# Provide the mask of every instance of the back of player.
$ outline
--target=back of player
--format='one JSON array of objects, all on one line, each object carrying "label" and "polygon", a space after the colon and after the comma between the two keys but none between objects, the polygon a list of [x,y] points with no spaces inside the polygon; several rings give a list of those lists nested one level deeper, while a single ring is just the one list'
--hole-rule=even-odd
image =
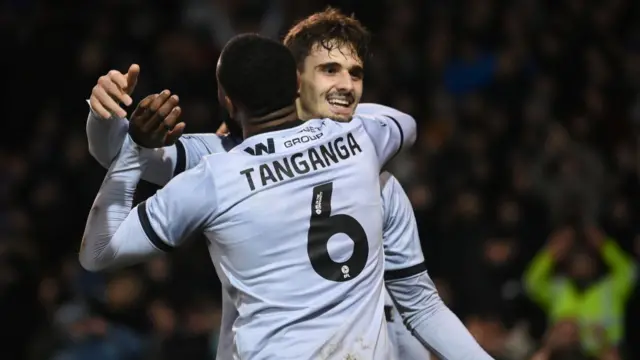
[{"label": "back of player", "polygon": [[[415,142],[416,125],[414,118],[391,109],[376,116],[358,117],[348,124],[327,120],[296,121],[295,101],[299,88],[296,63],[290,51],[280,43],[252,34],[242,34],[229,41],[221,53],[217,67],[218,99],[232,118],[242,124],[245,141],[229,152],[208,156],[196,167],[179,175],[123,219],[99,215],[116,213],[95,211],[87,222],[110,225],[117,221],[121,222],[114,235],[97,236],[104,226],[89,232],[92,244],[107,240],[111,246],[104,257],[121,250],[127,237],[142,237],[146,252],[138,251],[126,260],[134,261],[140,253],[147,254],[155,249],[169,251],[194,232],[203,232],[209,240],[210,252],[238,313],[234,326],[234,357],[247,360],[278,359],[391,359],[383,311],[382,210],[378,177],[381,167],[402,148]],[[144,164],[135,146],[121,155],[100,190],[105,193],[118,193],[119,182],[126,181],[125,201]],[[113,200],[94,208],[114,208],[123,213],[125,208]],[[84,251],[87,266],[99,247]]]},{"label": "back of player", "polygon": [[328,120],[313,120],[290,128],[251,137],[227,154],[214,154],[205,159],[211,181],[215,182],[216,210],[204,229],[210,241],[210,251],[219,272],[223,272],[228,280],[224,283],[238,310],[239,316],[235,323],[235,352],[240,359],[390,359],[384,314],[382,235],[382,211],[379,182],[380,161],[375,148],[360,119],[348,123],[338,123]]}]

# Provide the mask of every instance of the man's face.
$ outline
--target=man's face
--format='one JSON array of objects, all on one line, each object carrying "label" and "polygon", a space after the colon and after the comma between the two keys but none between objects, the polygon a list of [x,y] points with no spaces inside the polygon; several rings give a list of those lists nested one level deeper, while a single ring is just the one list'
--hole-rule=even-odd
[{"label": "man's face", "polygon": [[317,117],[324,117],[339,121],[350,121],[356,106],[361,99],[363,88],[363,63],[357,56],[350,46],[335,47],[330,51],[316,44],[305,60],[300,75],[300,98],[298,111],[300,117],[304,120]]},{"label": "man's face", "polygon": [[574,279],[579,280],[589,280],[593,278],[596,272],[596,268],[595,261],[589,252],[583,251],[573,253],[570,259],[570,268],[569,270]]}]

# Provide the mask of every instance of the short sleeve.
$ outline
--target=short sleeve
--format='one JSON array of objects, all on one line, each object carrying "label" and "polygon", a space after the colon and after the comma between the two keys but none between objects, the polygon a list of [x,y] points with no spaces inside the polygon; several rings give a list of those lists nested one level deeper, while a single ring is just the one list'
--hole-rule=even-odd
[{"label": "short sleeve", "polygon": [[184,135],[175,143],[177,155],[176,163],[174,169],[174,176],[179,174],[198,165],[204,156],[228,151],[239,143],[240,141],[230,136],[221,136],[214,134],[195,134],[191,135]]},{"label": "short sleeve", "polygon": [[415,119],[409,115],[392,108],[376,104],[362,104],[357,107],[356,117],[361,119],[365,130],[371,139],[375,147],[381,167],[383,166],[397,154],[402,150],[412,146],[416,139],[416,132],[417,132]]},{"label": "short sleeve", "polygon": [[184,135],[173,145],[160,148],[150,149],[143,148],[140,155],[147,160],[145,170],[142,175],[142,179],[153,183],[162,186],[166,184],[174,177],[185,171],[195,167],[199,164],[203,157],[208,155],[227,151],[225,144],[230,148],[235,146],[235,142],[229,137],[220,137],[214,134],[195,134],[191,135]]},{"label": "short sleeve", "polygon": [[381,184],[384,216],[383,229],[383,243],[385,254],[385,280],[395,280],[405,278],[426,271],[417,225],[412,206],[407,196],[398,181],[390,174],[386,172],[381,175]]},{"label": "short sleeve", "polygon": [[141,224],[146,235],[156,247],[166,252],[179,245],[193,233],[204,230],[208,223],[213,218],[217,204],[215,186],[207,163],[204,159],[194,168],[179,174],[153,196],[139,205],[137,209]]}]

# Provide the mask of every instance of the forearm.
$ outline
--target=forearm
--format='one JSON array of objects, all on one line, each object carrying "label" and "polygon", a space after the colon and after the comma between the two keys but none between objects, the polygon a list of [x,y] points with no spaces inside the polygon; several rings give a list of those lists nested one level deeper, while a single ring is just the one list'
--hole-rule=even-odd
[{"label": "forearm", "polygon": [[98,271],[103,269],[128,265],[148,258],[161,252],[150,242],[144,232],[136,211],[131,211],[134,193],[141,174],[143,165],[138,151],[132,150],[133,143],[128,137],[122,147],[122,152],[113,162],[106,176],[90,211],[85,230],[79,256],[80,264],[89,271]]},{"label": "forearm", "polygon": [[602,246],[600,251],[604,262],[609,266],[612,271],[616,273],[625,274],[625,277],[634,267],[635,263],[633,259],[622,249],[620,247],[615,240],[611,238],[607,238]]},{"label": "forearm", "polygon": [[637,266],[635,260],[619,247],[615,240],[610,238],[605,240],[605,241],[601,248],[601,254],[604,262],[606,263],[610,270],[608,278],[612,281],[615,296],[620,299],[626,299],[633,289],[638,276],[637,271]]},{"label": "forearm", "polygon": [[430,348],[441,360],[465,360],[492,359],[479,345],[461,322],[447,307],[441,300],[433,283],[427,273],[423,273],[406,278],[386,282],[387,288],[399,310],[407,327],[424,346]]},{"label": "forearm", "polygon": [[553,281],[552,274],[554,263],[554,259],[552,254],[547,248],[543,248],[532,260],[524,275],[524,283],[527,293],[541,303],[546,304],[550,299],[550,289]]},{"label": "forearm", "polygon": [[104,119],[90,111],[87,120],[86,128],[88,143],[88,148],[90,153],[103,167],[108,168],[120,150],[128,131],[129,123],[126,118],[121,118],[113,117],[109,119]]},{"label": "forearm", "polygon": [[[109,168],[122,147],[128,132],[129,126],[129,121],[124,118],[118,118],[102,119],[97,115],[90,111],[88,116],[86,129],[87,133],[89,153],[105,168]],[[163,187],[173,176],[175,168],[181,157],[184,158],[184,149],[181,154],[177,146],[174,145],[155,149],[143,149],[141,155],[146,161],[148,165],[141,174],[141,179]]]},{"label": "forearm", "polygon": [[412,332],[424,345],[426,343],[439,359],[446,360],[450,360],[467,359],[471,360],[486,359],[493,359],[480,346],[458,318],[446,305],[442,304],[442,308],[430,316],[430,318],[417,325]]}]

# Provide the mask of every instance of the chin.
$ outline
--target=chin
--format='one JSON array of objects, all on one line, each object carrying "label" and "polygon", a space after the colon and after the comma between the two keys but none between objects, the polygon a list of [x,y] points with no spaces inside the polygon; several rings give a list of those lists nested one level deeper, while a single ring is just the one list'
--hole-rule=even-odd
[{"label": "chin", "polygon": [[348,122],[352,120],[353,116],[353,114],[348,115],[338,114],[333,114],[333,113],[325,117],[338,122]]}]

